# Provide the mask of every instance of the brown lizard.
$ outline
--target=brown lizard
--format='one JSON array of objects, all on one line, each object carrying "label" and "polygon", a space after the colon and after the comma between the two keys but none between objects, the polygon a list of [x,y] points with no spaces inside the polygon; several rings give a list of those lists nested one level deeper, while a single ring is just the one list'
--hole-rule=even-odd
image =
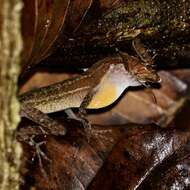
[{"label": "brown lizard", "polygon": [[[116,100],[117,100],[124,90],[130,86],[139,86],[144,84],[148,82],[153,83],[157,83],[161,80],[154,70],[143,65],[142,61],[136,57],[130,56],[126,53],[121,53],[120,51],[120,56],[111,58],[107,58],[100,61],[95,64],[87,71],[83,75],[79,76],[45,87],[40,88],[32,91],[27,92],[19,96],[19,99],[21,103],[23,108],[21,112],[21,116],[27,116],[35,110],[39,110],[37,114],[41,114],[40,118],[37,122],[41,123],[46,122],[43,124],[47,126],[46,118],[45,120],[42,116],[42,113],[50,113],[76,107],[81,109],[79,110],[90,109],[97,109],[105,107],[111,104]],[[35,117],[28,116],[35,121]],[[26,112],[26,106],[30,111]]]},{"label": "brown lizard", "polygon": [[[54,126],[60,127],[60,125],[49,117],[44,113],[50,113],[76,107],[80,109],[80,113],[84,113],[86,109],[97,109],[105,107],[111,104],[118,99],[125,89],[131,86],[137,86],[144,85],[147,83],[156,83],[160,82],[160,78],[156,72],[151,67],[153,63],[151,58],[146,51],[144,47],[138,39],[133,42],[133,46],[140,58],[141,59],[128,55],[127,53],[119,52],[119,56],[110,58],[106,58],[100,61],[95,64],[89,69],[81,75],[55,84],[27,92],[19,96],[19,99],[21,103],[21,116],[25,116],[41,125],[46,130],[51,130],[51,127]],[[63,136],[66,132],[66,129],[64,127],[61,133]],[[53,130],[55,135],[57,135],[57,130]],[[82,123],[85,124],[86,122]]]},{"label": "brown lizard", "polygon": [[91,91],[93,91],[93,96],[86,106],[85,108],[92,109],[98,109],[109,105],[115,101],[122,93],[127,87],[132,86],[137,86],[142,85],[146,82],[150,82],[155,83],[160,81],[159,77],[156,72],[151,69],[147,69],[141,62],[140,60],[125,53],[122,53],[122,57],[108,58],[102,60],[95,64],[95,65],[82,75],[45,87],[40,88],[23,94],[19,96],[20,102],[29,106],[34,107],[45,113],[49,113],[58,111],[63,110],[69,108],[80,107],[84,100],[86,96],[88,96]]},{"label": "brown lizard", "polygon": [[[79,112],[83,113],[85,109],[97,109],[105,107],[111,104],[118,99],[125,89],[131,86],[137,86],[144,85],[147,83],[156,83],[160,82],[160,78],[156,72],[151,67],[147,67],[142,60],[119,51],[119,56],[110,58],[106,58],[98,62],[81,75],[55,84],[27,92],[19,96],[19,99],[21,103],[21,115],[34,121],[40,125],[36,128],[30,127],[31,131],[31,135],[26,128],[18,131],[17,136],[18,140],[23,141],[36,148],[37,154],[41,163],[40,154],[44,157],[44,153],[40,150],[39,146],[40,144],[35,142],[31,137],[32,134],[43,134],[62,135],[66,135],[66,128],[61,124],[52,119],[46,114],[76,107],[79,108]],[[84,117],[82,120],[84,127],[88,124]]]}]

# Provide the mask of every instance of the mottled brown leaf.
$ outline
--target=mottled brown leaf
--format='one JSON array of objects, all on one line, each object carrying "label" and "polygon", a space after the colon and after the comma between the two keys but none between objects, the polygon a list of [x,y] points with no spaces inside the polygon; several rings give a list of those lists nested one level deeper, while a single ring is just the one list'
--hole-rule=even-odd
[{"label": "mottled brown leaf", "polygon": [[36,22],[35,5],[35,1],[25,0],[23,9],[22,20],[21,20],[23,24],[22,25],[22,35],[24,40],[22,57],[23,61],[24,66],[25,65],[29,59],[33,50],[33,48],[35,40],[36,28]]},{"label": "mottled brown leaf", "polygon": [[[90,134],[85,132],[77,125],[72,127],[73,123],[69,123],[69,131],[65,137],[59,137],[55,138],[51,137],[44,139],[47,142],[44,150],[46,154],[51,161],[49,162],[43,159],[43,168],[39,168],[38,161],[30,164],[33,169],[28,171],[30,176],[35,179],[35,186],[39,189],[74,189],[86,189],[86,188],[95,176],[97,172],[102,166],[109,153],[117,142],[123,135],[122,128],[120,127],[110,127],[96,126],[92,128]],[[28,154],[28,160],[32,161],[32,157]],[[47,175],[48,176],[44,175],[44,170]],[[27,181],[29,185],[30,181]]]},{"label": "mottled brown leaf", "polygon": [[89,187],[90,190],[99,189],[109,190],[114,189],[120,190],[127,189],[188,189],[190,186],[189,180],[190,176],[190,164],[189,166],[190,151],[189,146],[190,134],[189,127],[187,130],[175,129],[161,129],[152,126],[128,128],[126,137],[122,139],[109,156],[109,158]]},{"label": "mottled brown leaf", "polygon": [[[147,189],[158,189],[162,187],[164,177],[164,184],[166,189],[173,186],[186,188],[189,187],[189,160],[190,154],[189,150],[190,130],[189,125],[180,124],[181,119],[189,123],[189,116],[190,110],[188,105],[177,117],[178,122],[172,128],[162,129],[154,125],[134,125],[129,124],[121,126],[106,127],[100,126],[92,126],[91,136],[80,129],[79,125],[72,126],[73,122],[68,123],[69,131],[65,137],[59,137],[55,138],[51,137],[45,139],[47,142],[43,150],[51,161],[50,163],[43,159],[43,168],[48,176],[44,176],[38,162],[35,162],[30,164],[33,169],[29,170],[30,179],[27,184],[33,179],[34,185],[39,189],[81,189]],[[32,161],[31,155],[28,160]]]},{"label": "mottled brown leaf", "polygon": [[59,36],[64,24],[65,19],[70,2],[70,0],[59,1],[45,0],[41,0],[37,1],[37,0],[32,1],[24,0],[24,8],[22,18],[22,27],[24,42],[25,47],[23,53],[23,68],[31,67],[32,65],[37,63],[45,57],[49,55],[54,47],[54,43]]},{"label": "mottled brown leaf", "polygon": [[66,22],[66,26],[65,30],[70,33],[77,32],[77,31],[86,15],[88,12],[93,2],[93,0],[74,0],[73,2],[72,0],[69,8]]}]

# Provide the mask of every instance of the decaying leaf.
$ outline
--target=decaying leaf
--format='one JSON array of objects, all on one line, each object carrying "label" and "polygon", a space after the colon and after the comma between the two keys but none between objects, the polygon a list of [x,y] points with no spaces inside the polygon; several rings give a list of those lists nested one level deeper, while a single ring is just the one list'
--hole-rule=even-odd
[{"label": "decaying leaf", "polygon": [[91,184],[88,189],[160,189],[184,189],[189,188],[189,158],[190,154],[189,149],[189,128],[185,131],[181,129],[161,129],[156,127],[150,126],[137,127],[133,126],[132,128],[128,128],[126,137],[122,139],[118,145],[114,149],[110,155],[107,161]]},{"label": "decaying leaf", "polygon": [[[92,129],[91,137],[87,139],[87,134],[82,131],[77,127],[70,124],[69,132],[66,137],[52,138],[47,138],[47,143],[45,147],[45,152],[51,160],[51,162],[44,161],[43,164],[44,169],[47,173],[47,177],[42,174],[37,162],[31,163],[33,168],[29,172],[30,176],[33,176],[34,184],[38,189],[87,189],[99,189],[97,188],[106,189],[146,189],[147,187],[151,189],[159,189],[163,183],[162,177],[165,181],[164,184],[167,188],[173,186],[186,188],[189,187],[188,178],[189,180],[189,145],[190,133],[189,126],[176,126],[179,128],[174,128],[162,129],[155,125],[141,125],[129,124],[121,126],[114,126],[110,127],[96,126]],[[186,118],[189,116],[186,113]],[[175,173],[170,171],[175,170]],[[188,113],[190,112],[188,107]]]}]

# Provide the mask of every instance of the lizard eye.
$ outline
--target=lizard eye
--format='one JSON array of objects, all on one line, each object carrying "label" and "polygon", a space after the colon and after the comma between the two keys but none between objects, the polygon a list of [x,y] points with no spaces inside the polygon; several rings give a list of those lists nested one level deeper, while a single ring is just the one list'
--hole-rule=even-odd
[{"label": "lizard eye", "polygon": [[144,82],[144,86],[148,88],[152,87],[151,86],[149,82]]}]

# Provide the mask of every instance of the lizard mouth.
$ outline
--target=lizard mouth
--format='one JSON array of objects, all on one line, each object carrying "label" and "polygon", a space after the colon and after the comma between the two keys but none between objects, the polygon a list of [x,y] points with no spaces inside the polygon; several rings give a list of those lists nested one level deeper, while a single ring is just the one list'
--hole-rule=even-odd
[{"label": "lizard mouth", "polygon": [[149,87],[156,84],[160,84],[161,83],[161,79],[157,74],[157,76],[153,78],[149,78],[143,79],[141,78],[137,80],[143,85]]},{"label": "lizard mouth", "polygon": [[145,74],[144,74],[138,77],[138,78],[141,83],[150,83],[148,84],[155,83],[161,83],[161,79],[159,75],[155,72],[151,72],[153,73]]}]

